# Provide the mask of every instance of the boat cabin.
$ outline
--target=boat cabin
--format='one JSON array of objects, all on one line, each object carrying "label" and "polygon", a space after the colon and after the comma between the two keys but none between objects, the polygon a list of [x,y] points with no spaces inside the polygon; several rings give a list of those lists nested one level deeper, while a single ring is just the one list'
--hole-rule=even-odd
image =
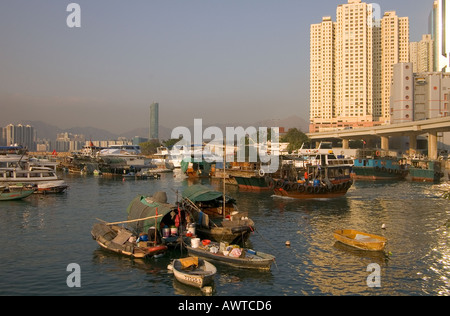
[{"label": "boat cabin", "polygon": [[25,170],[13,168],[0,168],[0,182],[34,182],[54,180],[59,180],[54,170],[47,168],[43,167],[41,168],[30,168],[29,170]]}]

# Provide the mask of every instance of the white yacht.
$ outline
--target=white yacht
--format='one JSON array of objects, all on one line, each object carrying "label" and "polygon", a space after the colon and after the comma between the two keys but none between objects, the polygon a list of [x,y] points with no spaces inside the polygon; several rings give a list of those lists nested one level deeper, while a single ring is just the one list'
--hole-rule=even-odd
[{"label": "white yacht", "polygon": [[175,146],[169,151],[168,152],[168,158],[169,162],[173,164],[174,168],[181,168],[181,162],[182,162],[184,158],[189,158],[190,154],[188,150],[186,150],[184,146]]},{"label": "white yacht", "polygon": [[0,155],[0,184],[9,186],[30,185],[35,185],[37,188],[36,193],[57,193],[64,192],[68,187],[64,180],[61,180],[56,173],[56,164],[49,161],[42,161],[30,159],[27,155],[7,154],[5,155]]},{"label": "white yacht", "polygon": [[103,149],[98,152],[98,157],[104,160],[108,161],[108,159],[120,159],[126,162],[127,165],[132,166],[141,166],[139,167],[149,166],[151,162],[151,159],[147,159],[146,157],[142,155],[141,151],[140,146],[134,145],[113,145],[109,147],[104,149]]}]

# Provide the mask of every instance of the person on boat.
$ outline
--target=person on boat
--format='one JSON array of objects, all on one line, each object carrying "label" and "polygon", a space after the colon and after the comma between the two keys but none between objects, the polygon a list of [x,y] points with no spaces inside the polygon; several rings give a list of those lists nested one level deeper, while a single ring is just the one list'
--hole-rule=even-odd
[{"label": "person on boat", "polygon": [[315,187],[320,186],[321,181],[319,180],[318,176],[316,176],[313,182],[313,186]]}]

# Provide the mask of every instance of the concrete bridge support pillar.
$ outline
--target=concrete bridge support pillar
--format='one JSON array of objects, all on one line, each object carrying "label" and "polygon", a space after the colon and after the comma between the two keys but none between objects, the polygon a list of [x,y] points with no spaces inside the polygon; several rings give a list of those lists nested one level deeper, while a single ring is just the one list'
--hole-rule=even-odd
[{"label": "concrete bridge support pillar", "polygon": [[413,134],[412,134],[410,135],[409,136],[409,155],[415,155],[417,151],[417,135]]},{"label": "concrete bridge support pillar", "polygon": [[429,132],[428,135],[428,158],[434,160],[438,158],[437,145],[437,132]]},{"label": "concrete bridge support pillar", "polygon": [[349,139],[342,139],[342,149],[349,149]]},{"label": "concrete bridge support pillar", "polygon": [[381,149],[384,150],[388,151],[389,149],[389,137],[387,136],[381,136]]}]

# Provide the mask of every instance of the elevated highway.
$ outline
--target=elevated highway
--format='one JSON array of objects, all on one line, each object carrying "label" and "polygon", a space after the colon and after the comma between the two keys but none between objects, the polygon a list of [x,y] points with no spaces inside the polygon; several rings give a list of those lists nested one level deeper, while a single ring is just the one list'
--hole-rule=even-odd
[{"label": "elevated highway", "polygon": [[433,119],[395,124],[364,128],[328,131],[316,133],[311,133],[307,134],[311,140],[320,141],[335,139],[343,139],[343,149],[348,148],[349,140],[354,139],[364,139],[377,137],[381,138],[381,148],[384,150],[389,150],[389,137],[394,136],[408,136],[410,139],[410,152],[415,152],[417,149],[417,136],[424,134],[428,134],[428,150],[430,159],[437,159],[437,132],[450,132],[450,117],[442,117]]}]

